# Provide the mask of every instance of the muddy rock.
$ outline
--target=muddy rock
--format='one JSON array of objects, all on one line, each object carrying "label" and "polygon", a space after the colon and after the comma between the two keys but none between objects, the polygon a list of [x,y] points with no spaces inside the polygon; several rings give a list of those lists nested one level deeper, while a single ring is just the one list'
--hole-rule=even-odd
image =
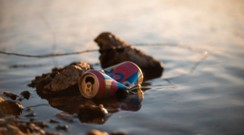
[{"label": "muddy rock", "polygon": [[3,99],[0,95],[0,118],[10,115],[19,115],[22,111],[24,107],[20,104],[20,103],[9,100],[7,100]]},{"label": "muddy rock", "polygon": [[124,61],[131,61],[135,63],[142,69],[144,76],[146,80],[154,78],[159,77],[162,75],[164,69],[160,62],[156,60],[152,57],[137,49],[128,44],[111,33],[109,32],[104,32],[99,35],[95,40],[95,41],[98,45],[100,48],[99,50],[101,55],[100,55],[99,59],[101,63],[101,66],[104,68],[120,63]]},{"label": "muddy rock", "polygon": [[47,73],[42,75],[43,76],[38,76],[33,80],[29,86],[36,87],[39,92],[40,92],[41,90],[42,94],[47,93],[47,94],[56,93],[66,90],[75,86],[77,86],[77,81],[82,74],[87,70],[91,69],[92,68],[90,64],[83,62],[75,62],[77,63],[72,63],[69,65],[62,68],[54,68],[51,73]]}]

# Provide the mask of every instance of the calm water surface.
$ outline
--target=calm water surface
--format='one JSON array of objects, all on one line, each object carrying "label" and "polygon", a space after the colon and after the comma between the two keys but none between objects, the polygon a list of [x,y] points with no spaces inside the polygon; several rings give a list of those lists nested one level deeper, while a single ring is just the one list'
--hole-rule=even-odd
[{"label": "calm water surface", "polygon": [[[166,69],[162,77],[148,81],[144,84],[145,93],[141,108],[137,111],[128,111],[122,110],[111,115],[104,124],[94,124],[82,123],[77,119],[72,123],[62,122],[70,126],[68,133],[61,131],[62,134],[83,134],[94,128],[110,132],[115,131],[121,131],[131,134],[180,134],[244,134],[244,65],[243,61],[244,55],[244,2],[240,0],[206,0],[202,1],[188,0],[157,0],[151,1],[133,0],[121,0],[117,1],[109,0],[100,1],[96,0],[75,0],[71,1],[57,0],[50,1],[46,0],[38,0],[34,1],[24,0],[20,1],[14,0],[0,0],[0,50],[28,54],[62,53],[97,48],[93,40],[100,32],[111,31],[129,43],[134,44],[142,43],[147,45],[137,47],[162,62]],[[39,97],[34,89],[27,86],[34,77],[48,72],[55,67],[61,67],[75,61],[84,61],[92,64],[99,63],[98,52],[77,55],[40,59],[0,55],[0,92],[7,90],[17,93],[28,89],[32,94],[30,100],[21,102],[25,107],[32,106],[37,119],[47,121],[62,111],[49,105],[48,101]],[[149,43],[164,43],[160,45],[154,45]]]}]

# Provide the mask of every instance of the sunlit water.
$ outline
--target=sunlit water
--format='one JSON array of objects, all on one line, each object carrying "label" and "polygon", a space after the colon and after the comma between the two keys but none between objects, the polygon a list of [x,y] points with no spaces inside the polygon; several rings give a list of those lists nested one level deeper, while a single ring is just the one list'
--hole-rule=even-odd
[{"label": "sunlit water", "polygon": [[[144,87],[146,89],[141,109],[135,112],[131,111],[120,111],[111,115],[103,125],[82,123],[77,119],[72,123],[62,122],[70,126],[69,131],[62,134],[82,134],[94,128],[110,132],[115,131],[121,131],[132,134],[244,134],[244,82],[244,66],[243,62],[244,54],[244,2],[240,0],[206,0],[202,1],[190,0],[160,0],[148,1],[136,0],[132,1],[128,0],[115,1],[111,0],[100,1],[92,0],[75,0],[71,1],[55,0],[30,1],[26,0],[19,1],[13,0],[0,0],[0,50],[3,51],[37,55],[38,54],[70,52],[98,48],[93,40],[100,32],[110,31],[129,43],[134,44],[148,44],[136,46],[163,63],[165,67],[163,77],[147,81]],[[84,61],[92,64],[99,63],[98,52],[69,56],[40,59],[0,55],[0,92],[7,90],[17,93],[28,89],[32,94],[30,99],[21,102],[25,107],[32,106],[36,114],[36,119],[47,121],[62,111],[50,106],[46,100],[39,97],[34,89],[27,86],[34,77],[48,72],[55,67],[61,67],[75,61]],[[149,43],[162,43],[162,45],[153,45]]]}]

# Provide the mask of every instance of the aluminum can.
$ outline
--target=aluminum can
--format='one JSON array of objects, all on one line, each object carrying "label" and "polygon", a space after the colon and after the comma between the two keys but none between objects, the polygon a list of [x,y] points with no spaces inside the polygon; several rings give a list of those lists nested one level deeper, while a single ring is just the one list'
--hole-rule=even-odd
[{"label": "aluminum can", "polygon": [[120,63],[116,65],[103,69],[104,74],[105,73],[112,78],[117,81],[123,84],[128,87],[133,87],[137,85],[141,85],[143,81],[143,74],[139,66],[134,63],[129,61],[125,61],[125,62]]},{"label": "aluminum can", "polygon": [[115,80],[106,74],[102,72],[94,70],[87,70],[89,71],[85,72],[79,80],[78,84],[80,92],[84,97],[89,99],[94,98],[104,98],[112,96],[119,90],[127,90],[128,88],[128,87]]}]

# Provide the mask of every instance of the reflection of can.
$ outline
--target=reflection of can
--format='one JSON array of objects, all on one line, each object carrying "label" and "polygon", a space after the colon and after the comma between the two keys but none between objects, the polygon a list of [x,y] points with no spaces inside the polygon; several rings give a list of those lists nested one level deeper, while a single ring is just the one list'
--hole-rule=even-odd
[{"label": "reflection of can", "polygon": [[105,98],[114,95],[119,90],[125,90],[129,88],[127,87],[119,82],[118,82],[109,76],[104,73],[94,70],[89,70],[83,74],[79,81],[79,89],[81,94],[86,98]]},{"label": "reflection of can", "polygon": [[144,98],[144,94],[142,90],[139,88],[135,89],[133,92],[133,94],[126,95],[128,96],[123,99],[122,100],[120,104],[121,104],[120,107],[123,110],[138,111],[141,107],[141,103]]},{"label": "reflection of can", "polygon": [[126,61],[121,63],[104,69],[103,71],[108,75],[117,81],[129,87],[132,87],[139,84],[139,85],[142,84],[143,80],[143,74],[140,68],[135,63],[128,61]]}]

